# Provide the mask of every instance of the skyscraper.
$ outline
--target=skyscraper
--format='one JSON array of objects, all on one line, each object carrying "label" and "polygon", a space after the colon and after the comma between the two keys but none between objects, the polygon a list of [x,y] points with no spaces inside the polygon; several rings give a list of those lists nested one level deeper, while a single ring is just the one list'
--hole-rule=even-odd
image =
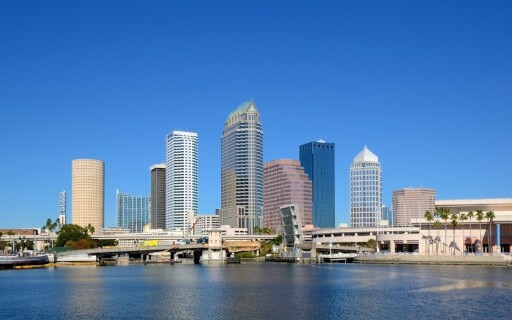
[{"label": "skyscraper", "polygon": [[198,209],[198,138],[197,133],[178,131],[174,131],[167,135],[166,150],[166,229],[173,230],[183,230],[185,233],[191,225],[187,217],[189,213],[197,213]]},{"label": "skyscraper", "polygon": [[165,162],[161,164],[156,164],[150,167],[151,175],[151,211],[150,220],[152,229],[166,229],[165,220],[165,200],[166,192],[165,194],[166,180],[165,178],[166,174],[166,169]]},{"label": "skyscraper", "polygon": [[335,227],[335,147],[334,143],[330,143],[320,140],[321,141],[307,143],[299,147],[299,151],[300,163],[308,177],[312,182],[312,212],[313,226],[321,228],[330,228]]},{"label": "skyscraper", "polygon": [[380,225],[382,205],[382,176],[380,164],[376,155],[374,154],[365,146],[361,152],[355,157],[350,168],[350,205],[351,223],[352,227],[376,227]]},{"label": "skyscraper", "polygon": [[134,233],[142,233],[144,230],[144,226],[149,223],[150,213],[150,196],[134,196],[127,193],[122,193],[116,190],[116,204],[117,226],[129,229]]},{"label": "skyscraper", "polygon": [[289,205],[293,204],[297,207],[300,214],[300,220],[303,226],[312,224],[312,184],[304,170],[300,165],[300,162],[296,160],[278,159],[264,164],[264,193],[263,208],[264,226],[275,229],[280,234],[282,230],[282,222],[281,207],[285,205]]},{"label": "skyscraper", "polygon": [[393,191],[392,200],[393,209],[396,219],[396,224],[401,225],[410,225],[411,219],[418,218],[423,218],[426,211],[435,212],[435,189],[425,188],[405,188]]},{"label": "skyscraper", "polygon": [[225,123],[221,140],[221,224],[237,228],[248,228],[248,234],[252,234],[254,226],[262,226],[263,186],[263,135],[259,112],[253,100],[251,100],[244,103],[229,115]]},{"label": "skyscraper", "polygon": [[87,159],[77,159],[72,161],[72,223],[86,228],[90,224],[99,232],[104,226],[104,162],[101,160]]}]

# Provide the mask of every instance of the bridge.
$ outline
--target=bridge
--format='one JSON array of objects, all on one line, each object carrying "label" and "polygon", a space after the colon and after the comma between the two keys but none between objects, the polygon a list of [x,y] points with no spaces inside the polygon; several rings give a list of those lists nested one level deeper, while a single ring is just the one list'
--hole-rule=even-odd
[{"label": "bridge", "polygon": [[[175,255],[181,252],[186,252],[193,253],[194,263],[199,263],[200,260],[207,261],[224,261],[227,252],[232,253],[244,251],[258,251],[260,248],[260,240],[273,240],[277,235],[241,235],[221,236],[220,231],[212,231],[207,237],[208,243],[193,243],[194,239],[205,238],[205,235],[199,235],[187,237],[188,241],[192,240],[192,243],[182,243],[183,238],[178,236],[133,234],[105,235],[94,236],[93,239],[115,239],[132,245],[116,246],[59,252],[57,256],[70,256],[79,254],[86,255],[95,255],[98,260],[106,259],[123,256],[138,257],[144,262],[151,253],[160,252],[169,252],[170,260],[174,261]],[[142,245],[138,244],[142,241]]]}]

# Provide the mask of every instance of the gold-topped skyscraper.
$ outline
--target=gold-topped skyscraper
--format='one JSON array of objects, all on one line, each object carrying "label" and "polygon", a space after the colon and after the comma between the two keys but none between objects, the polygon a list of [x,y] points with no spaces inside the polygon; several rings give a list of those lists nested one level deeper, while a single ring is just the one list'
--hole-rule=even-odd
[{"label": "gold-topped skyscraper", "polygon": [[90,224],[94,227],[96,232],[100,232],[104,225],[104,161],[91,159],[77,159],[72,161],[72,223],[84,227]]}]

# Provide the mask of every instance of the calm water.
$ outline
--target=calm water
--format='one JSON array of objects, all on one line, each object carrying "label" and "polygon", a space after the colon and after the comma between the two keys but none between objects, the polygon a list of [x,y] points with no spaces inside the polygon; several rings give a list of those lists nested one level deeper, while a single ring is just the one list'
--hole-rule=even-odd
[{"label": "calm water", "polygon": [[139,265],[108,267],[72,267],[49,269],[15,270],[0,270],[0,318],[5,319],[180,319],[394,319],[508,319],[512,318],[512,268],[499,267],[370,265],[350,264],[297,265],[273,263],[231,265]]}]

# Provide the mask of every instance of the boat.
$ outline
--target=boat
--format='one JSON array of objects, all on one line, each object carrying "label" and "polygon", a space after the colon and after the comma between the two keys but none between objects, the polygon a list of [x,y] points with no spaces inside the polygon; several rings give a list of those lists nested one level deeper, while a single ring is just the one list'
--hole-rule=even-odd
[{"label": "boat", "polygon": [[35,256],[31,256],[23,257],[15,255],[0,255],[0,269],[4,269],[17,267],[24,266],[31,266],[44,265],[49,263],[48,255]]}]

